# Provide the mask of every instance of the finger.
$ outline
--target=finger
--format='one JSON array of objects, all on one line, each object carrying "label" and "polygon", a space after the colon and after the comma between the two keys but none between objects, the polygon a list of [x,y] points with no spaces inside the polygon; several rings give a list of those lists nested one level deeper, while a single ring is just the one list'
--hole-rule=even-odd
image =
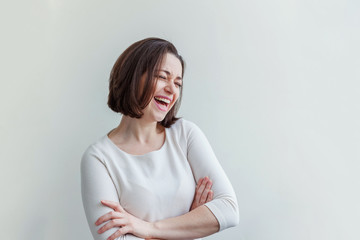
[{"label": "finger", "polygon": [[206,185],[203,192],[202,193],[200,200],[200,203],[203,204],[205,203],[209,192],[211,189],[212,185],[212,181],[210,180],[209,180]]},{"label": "finger", "polygon": [[205,178],[200,178],[197,184],[196,189],[198,189],[202,183],[204,179]]},{"label": "finger", "polygon": [[212,186],[212,182],[210,179],[207,183],[205,188],[203,192],[202,193],[200,200],[201,205],[202,204],[206,203],[206,201],[208,193],[210,190]]},{"label": "finger", "polygon": [[213,194],[214,194],[212,190],[209,190],[207,197],[206,202],[212,201],[213,199]]},{"label": "finger", "polygon": [[121,235],[125,235],[125,234],[129,233],[129,229],[130,231],[129,227],[125,226],[126,227],[123,227],[119,229],[106,240],[113,240],[121,236]]},{"label": "finger", "polygon": [[102,204],[111,208],[115,210],[116,211],[121,211],[124,209],[120,206],[119,202],[112,201],[106,200],[101,200],[101,202]]},{"label": "finger", "polygon": [[100,217],[95,223],[96,226],[97,224],[97,226],[109,220],[117,218],[121,218],[121,213],[113,211],[111,211],[106,214]]},{"label": "finger", "polygon": [[107,240],[113,240],[121,236],[122,235],[121,232],[121,228],[119,229],[113,234],[109,237],[108,238]]},{"label": "finger", "polygon": [[121,205],[117,202],[106,200],[101,200],[101,202],[102,204],[111,208],[118,212],[122,212],[125,210],[120,206]]},{"label": "finger", "polygon": [[199,202],[201,198],[203,192],[205,188],[208,181],[208,179],[209,178],[205,177],[202,182],[202,183],[196,191],[195,200],[197,202]]},{"label": "finger", "polygon": [[100,234],[112,228],[116,227],[120,227],[126,223],[126,220],[124,219],[114,219],[109,221],[105,224],[105,225],[100,228],[99,227],[98,233]]}]

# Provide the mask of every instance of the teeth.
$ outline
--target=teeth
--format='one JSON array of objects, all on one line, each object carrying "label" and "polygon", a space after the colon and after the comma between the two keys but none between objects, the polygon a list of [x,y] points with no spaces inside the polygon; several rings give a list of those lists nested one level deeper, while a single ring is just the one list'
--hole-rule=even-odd
[{"label": "teeth", "polygon": [[155,97],[155,99],[166,103],[169,104],[170,102],[170,100],[163,98],[159,97]]}]

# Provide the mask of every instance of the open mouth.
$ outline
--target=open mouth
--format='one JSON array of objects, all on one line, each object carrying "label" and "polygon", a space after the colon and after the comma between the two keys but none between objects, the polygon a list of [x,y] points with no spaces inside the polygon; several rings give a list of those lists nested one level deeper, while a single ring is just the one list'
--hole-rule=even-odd
[{"label": "open mouth", "polygon": [[165,98],[159,97],[154,97],[155,101],[159,104],[163,106],[168,107],[170,103],[170,100]]}]

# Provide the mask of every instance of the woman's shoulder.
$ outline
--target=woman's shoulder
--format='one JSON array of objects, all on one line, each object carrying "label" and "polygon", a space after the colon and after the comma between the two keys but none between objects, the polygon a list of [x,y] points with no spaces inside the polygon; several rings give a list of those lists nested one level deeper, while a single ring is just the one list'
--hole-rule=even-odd
[{"label": "woman's shoulder", "polygon": [[177,131],[181,131],[182,129],[182,131],[190,129],[194,127],[195,126],[196,126],[193,122],[183,118],[179,118],[173,125],[171,125],[170,129]]},{"label": "woman's shoulder", "polygon": [[84,152],[82,157],[82,161],[86,161],[86,159],[89,159],[96,158],[99,160],[103,159],[103,153],[107,151],[108,147],[109,147],[107,141],[107,135],[106,135],[99,138],[93,142],[88,146]]},{"label": "woman's shoulder", "polygon": [[200,128],[193,122],[189,120],[183,118],[179,118],[170,128],[170,130],[180,137],[184,137],[187,138],[191,135],[200,131],[201,132]]}]

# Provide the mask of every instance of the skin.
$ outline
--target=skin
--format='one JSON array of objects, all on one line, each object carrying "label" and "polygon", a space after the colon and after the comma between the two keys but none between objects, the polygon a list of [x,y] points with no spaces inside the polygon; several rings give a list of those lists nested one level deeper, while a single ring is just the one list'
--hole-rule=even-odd
[{"label": "skin", "polygon": [[213,192],[211,189],[212,185],[212,181],[207,177],[203,178],[200,178],[198,182],[196,187],[194,199],[191,206],[190,210],[192,210],[212,200],[213,198]]},{"label": "skin", "polygon": [[[198,180],[192,204],[189,212],[180,216],[155,222],[148,222],[138,218],[126,212],[119,203],[105,200],[100,202],[113,210],[101,217],[94,223],[98,226],[104,224],[97,232],[102,233],[114,227],[121,227],[107,239],[112,240],[122,235],[129,233],[144,239],[192,239],[206,236],[219,231],[219,225],[213,213],[203,204],[213,199],[212,182],[207,176]],[[165,96],[171,99],[167,111],[161,111],[156,104],[154,98],[143,111],[143,116],[139,119],[131,118],[127,116],[123,117],[118,127],[109,134],[109,138],[121,149],[134,155],[147,153],[161,148],[165,140],[165,129],[157,123],[162,121],[178,99],[182,82],[182,67],[180,61],[173,55],[168,53],[164,57],[160,68],[154,77],[158,78],[157,84],[154,92],[154,96]]]}]

